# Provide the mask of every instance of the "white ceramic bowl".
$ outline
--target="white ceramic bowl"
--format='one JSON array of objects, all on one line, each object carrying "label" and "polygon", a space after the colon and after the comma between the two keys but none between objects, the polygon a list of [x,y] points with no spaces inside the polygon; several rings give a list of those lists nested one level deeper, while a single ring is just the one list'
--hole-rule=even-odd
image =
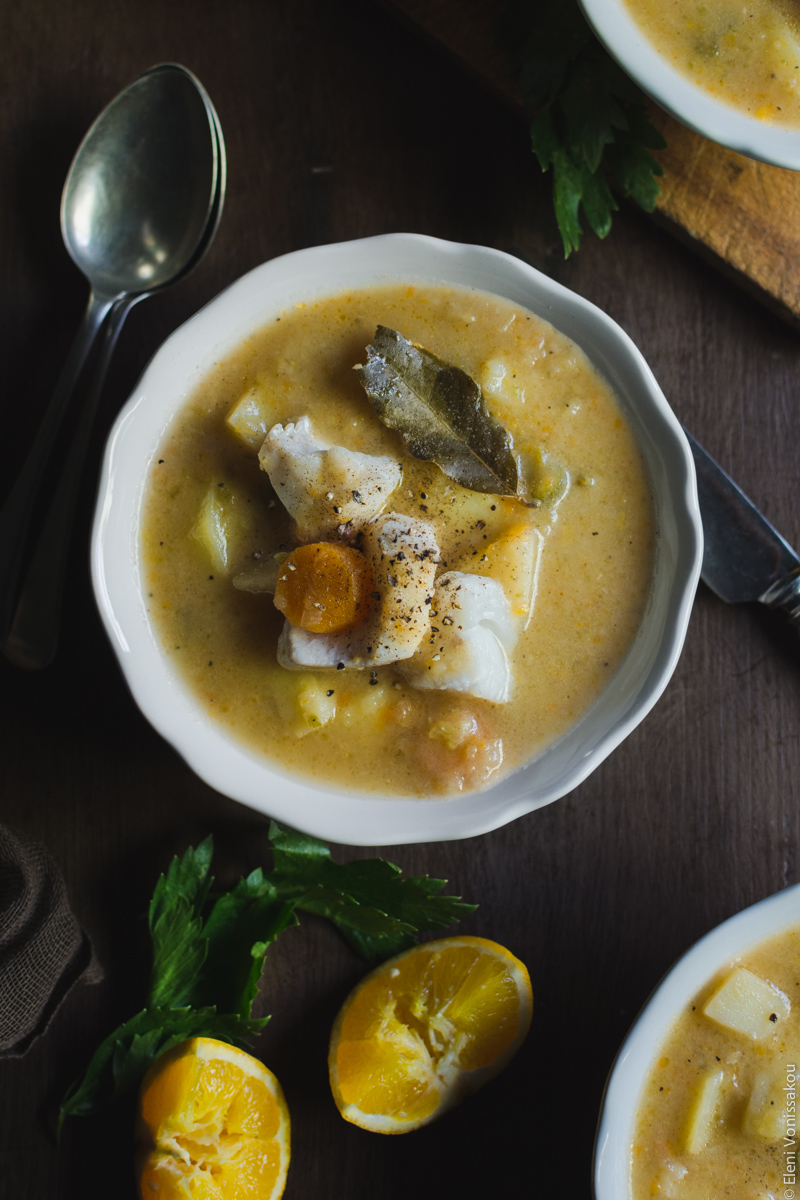
[{"label": "white ceramic bowl", "polygon": [[630,1157],[638,1106],[648,1074],[673,1022],[702,987],[721,969],[759,943],[799,923],[800,888],[799,884],[767,898],[730,918],[701,939],[676,963],[657,988],[637,1019],[619,1052],[608,1081],[601,1111],[595,1148],[594,1187],[596,1200],[631,1200],[630,1179]]},{"label": "white ceramic bowl", "polygon": [[767,124],[716,99],[682,75],[661,55],[636,24],[624,0],[580,0],[585,15],[596,35],[619,64],[650,97],[685,125],[712,140],[741,153],[770,164],[800,170],[800,132]]},{"label": "white ceramic bowl", "polygon": [[[692,458],[684,435],[645,362],[626,334],[601,311],[514,257],[487,248],[455,244],[415,235],[397,234],[299,251],[262,265],[240,279],[173,334],[158,351],[112,429],[105,455],[92,537],[92,576],[98,606],[133,696],[148,719],[204,780],[221,792],[315,836],[344,843],[374,845],[454,839],[483,833],[560,797],[581,782],[645,716],[667,684],[681,649],[700,569],[702,539]],[[426,800],[348,794],[292,777],[242,746],[212,722],[161,651],[146,614],[139,560],[140,513],[148,467],[172,418],[213,364],[285,307],[302,299],[395,280],[446,283],[490,291],[533,310],[580,345],[612,386],[624,408],[646,459],[654,494],[658,535],[654,580],[646,615],[630,652],[605,692],[581,721],[531,763],[484,792]]]}]

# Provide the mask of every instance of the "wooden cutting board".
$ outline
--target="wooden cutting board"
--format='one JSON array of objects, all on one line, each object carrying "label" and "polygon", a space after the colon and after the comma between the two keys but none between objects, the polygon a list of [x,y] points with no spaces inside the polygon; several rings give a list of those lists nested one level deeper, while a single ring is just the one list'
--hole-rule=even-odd
[{"label": "wooden cutting board", "polygon": [[[656,215],[676,235],[791,323],[800,322],[800,173],[762,164],[719,146],[684,127],[661,110],[654,107],[653,120],[669,146],[656,155],[665,170]],[[520,107],[503,56],[493,49],[493,32],[498,10],[497,0],[390,0],[390,6],[420,31],[435,41],[520,111]]]}]

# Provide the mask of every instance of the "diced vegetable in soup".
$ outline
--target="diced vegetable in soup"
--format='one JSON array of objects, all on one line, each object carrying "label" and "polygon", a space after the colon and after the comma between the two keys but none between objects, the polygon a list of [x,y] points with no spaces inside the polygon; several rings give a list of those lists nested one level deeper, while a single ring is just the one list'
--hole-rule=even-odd
[{"label": "diced vegetable in soup", "polygon": [[443,287],[389,285],[328,297],[284,311],[216,368],[173,422],[152,466],[142,521],[143,569],[150,616],[163,648],[210,715],[239,740],[291,772],[357,792],[425,797],[484,788],[525,763],[578,721],[611,680],[636,634],[650,590],[654,534],[649,482],[637,445],[613,395],[577,347],[533,314],[489,294]]},{"label": "diced vegetable in soup", "polygon": [[800,5],[797,0],[751,0],[747,3],[720,0],[626,0],[630,11],[652,44],[674,68],[717,99],[769,124],[800,129]]},{"label": "diced vegetable in soup", "polygon": [[662,1196],[678,1200],[709,1200],[717,1196],[739,1200],[783,1198],[797,1173],[796,1111],[800,1060],[800,930],[800,926],[766,941],[717,974],[677,1018],[652,1067],[639,1108],[631,1154],[631,1194],[634,1200]]}]

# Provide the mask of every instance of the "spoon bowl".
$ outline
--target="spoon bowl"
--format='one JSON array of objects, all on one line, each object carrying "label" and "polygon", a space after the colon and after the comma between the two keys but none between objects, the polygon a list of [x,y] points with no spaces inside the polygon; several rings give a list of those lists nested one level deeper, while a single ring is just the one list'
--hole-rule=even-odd
[{"label": "spoon bowl", "polygon": [[89,279],[94,293],[114,297],[126,293],[151,292],[172,282],[191,259],[207,225],[216,194],[221,157],[204,90],[192,74],[176,64],[162,64],[143,74],[111,102],[90,128],[76,152],[62,195],[61,218],[63,240],[74,262]]}]

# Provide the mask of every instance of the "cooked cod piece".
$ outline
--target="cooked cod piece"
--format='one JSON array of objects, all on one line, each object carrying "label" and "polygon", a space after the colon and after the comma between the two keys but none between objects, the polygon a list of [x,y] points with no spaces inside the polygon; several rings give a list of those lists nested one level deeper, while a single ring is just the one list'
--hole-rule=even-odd
[{"label": "cooked cod piece", "polygon": [[411,657],[430,628],[430,615],[439,551],[433,528],[425,522],[393,512],[378,517],[361,531],[359,547],[369,562],[375,585],[371,598],[374,604],[362,622],[347,631],[336,634],[312,632],[286,622],[278,641],[278,662],[287,669],[352,667],[364,668],[388,664]]},{"label": "cooked cod piece", "polygon": [[437,581],[432,607],[430,632],[416,653],[398,668],[412,686],[422,689],[440,689],[458,692],[499,703],[510,700],[512,679],[508,656],[516,641],[517,629],[503,587],[492,578],[450,570]]},{"label": "cooked cod piece", "polygon": [[374,456],[321,442],[315,434],[308,416],[303,416],[295,424],[275,425],[268,433],[259,452],[259,464],[268,475],[277,495],[296,522],[300,541],[313,541],[336,535],[346,526],[355,531],[366,525],[379,514],[400,481],[402,473],[401,464],[386,456]]}]

